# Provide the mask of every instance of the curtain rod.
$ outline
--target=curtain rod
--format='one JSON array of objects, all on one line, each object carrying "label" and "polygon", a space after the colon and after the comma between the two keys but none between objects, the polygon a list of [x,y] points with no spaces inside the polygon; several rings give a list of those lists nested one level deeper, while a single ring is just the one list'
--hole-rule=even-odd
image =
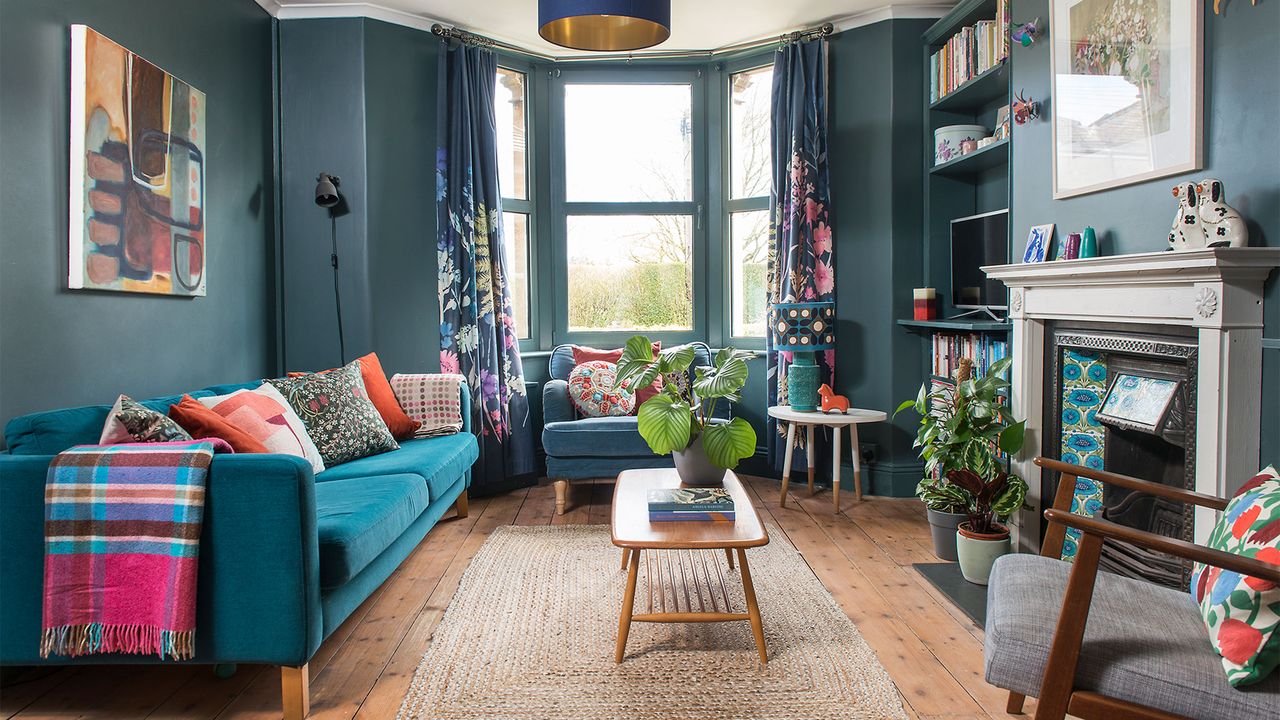
[{"label": "curtain rod", "polygon": [[663,60],[719,57],[723,55],[828,36],[835,32],[832,23],[825,23],[819,26],[758,40],[733,44],[710,50],[695,50],[661,51],[649,53],[613,53],[558,57],[452,27],[437,23],[432,25],[431,33],[446,39],[456,39],[463,43],[500,49],[551,62],[579,62],[624,60],[629,62],[633,60]]}]

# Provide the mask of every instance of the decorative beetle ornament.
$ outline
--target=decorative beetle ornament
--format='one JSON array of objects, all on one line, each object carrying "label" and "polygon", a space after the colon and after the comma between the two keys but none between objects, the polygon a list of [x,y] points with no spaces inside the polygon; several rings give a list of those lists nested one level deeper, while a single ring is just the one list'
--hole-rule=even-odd
[{"label": "decorative beetle ornament", "polygon": [[1246,247],[1248,243],[1248,228],[1240,214],[1225,202],[1224,188],[1221,181],[1214,179],[1204,179],[1198,185],[1198,214],[1206,239],[1207,247]]},{"label": "decorative beetle ornament", "polygon": [[838,411],[842,414],[847,414],[850,407],[850,402],[847,397],[835,394],[831,387],[826,384],[822,384],[818,390],[821,400],[821,411],[825,414],[831,411]]},{"label": "decorative beetle ornament", "polygon": [[1039,111],[1038,104],[1032,99],[1025,98],[1021,90],[1016,96],[1011,108],[1015,124],[1021,125],[1025,124],[1028,120],[1039,118]]},{"label": "decorative beetle ornament", "polygon": [[1176,185],[1171,192],[1180,201],[1168,239],[1169,245],[1168,250],[1192,250],[1206,247],[1206,235],[1199,215],[1198,200],[1199,194],[1196,183],[1186,182]]}]

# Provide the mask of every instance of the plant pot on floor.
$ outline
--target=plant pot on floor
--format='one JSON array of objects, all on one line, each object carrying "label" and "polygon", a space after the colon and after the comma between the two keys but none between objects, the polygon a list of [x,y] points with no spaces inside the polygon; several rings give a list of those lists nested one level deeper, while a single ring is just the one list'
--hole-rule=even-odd
[{"label": "plant pot on floor", "polygon": [[940,559],[953,562],[957,560],[957,526],[966,519],[967,515],[963,513],[952,513],[927,509],[928,520],[930,527],[934,554]]},{"label": "plant pot on floor", "polygon": [[706,454],[701,438],[695,437],[683,451],[673,451],[672,455],[678,474],[685,485],[695,487],[719,487],[723,485],[723,480],[726,470],[718,467],[712,463]]},{"label": "plant pot on floor", "polygon": [[986,585],[994,562],[997,558],[1010,552],[1010,537],[1008,529],[1001,527],[1002,532],[990,534],[975,533],[967,529],[967,523],[963,523],[957,528],[956,539],[957,555],[963,577],[973,584]]}]

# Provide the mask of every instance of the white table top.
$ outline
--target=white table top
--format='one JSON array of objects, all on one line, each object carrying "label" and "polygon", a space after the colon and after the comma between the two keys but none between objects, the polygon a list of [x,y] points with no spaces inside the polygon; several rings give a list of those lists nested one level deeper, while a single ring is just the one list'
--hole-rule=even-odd
[{"label": "white table top", "polygon": [[800,424],[806,424],[830,426],[844,426],[855,424],[885,421],[888,413],[875,410],[855,408],[850,408],[847,415],[836,411],[827,414],[820,411],[809,411],[805,412],[792,410],[790,406],[769,406],[768,415],[777,419]]}]

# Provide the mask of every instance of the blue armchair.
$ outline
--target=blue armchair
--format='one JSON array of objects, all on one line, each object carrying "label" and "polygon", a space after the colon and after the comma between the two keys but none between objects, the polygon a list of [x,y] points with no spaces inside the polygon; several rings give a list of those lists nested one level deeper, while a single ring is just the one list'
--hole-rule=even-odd
[{"label": "blue armchair", "polygon": [[[569,483],[576,480],[616,477],[623,470],[640,468],[673,467],[671,456],[655,456],[638,432],[636,416],[592,418],[580,417],[568,396],[567,380],[574,367],[573,345],[560,345],[553,350],[549,359],[549,379],[543,387],[543,403],[544,423],[542,442],[546,455],[547,475],[554,480],[556,495],[556,514],[564,514]],[[712,365],[712,355],[709,347],[701,342],[692,344],[696,354],[691,368]],[[729,409],[719,410],[728,403],[721,403],[715,415],[728,417]]]}]

